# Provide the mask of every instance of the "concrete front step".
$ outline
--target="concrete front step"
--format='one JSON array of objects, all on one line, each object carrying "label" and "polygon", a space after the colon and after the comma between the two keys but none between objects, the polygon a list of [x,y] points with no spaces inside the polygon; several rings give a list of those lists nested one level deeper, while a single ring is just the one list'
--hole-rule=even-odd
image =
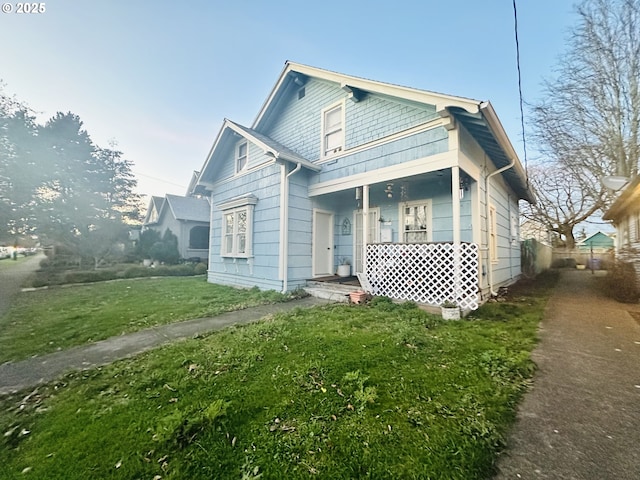
[{"label": "concrete front step", "polygon": [[337,302],[348,303],[349,301],[349,293],[354,291],[361,290],[360,287],[352,285],[346,285],[328,282],[320,282],[308,281],[307,286],[303,289],[310,295],[317,298],[320,298]]}]

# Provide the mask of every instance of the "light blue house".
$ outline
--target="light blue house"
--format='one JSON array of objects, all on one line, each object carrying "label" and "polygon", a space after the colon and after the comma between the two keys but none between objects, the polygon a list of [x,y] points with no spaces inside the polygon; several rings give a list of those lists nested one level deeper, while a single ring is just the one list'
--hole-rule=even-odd
[{"label": "light blue house", "polygon": [[199,176],[199,185],[211,192],[211,229],[208,278],[209,282],[286,291],[305,286],[308,280],[333,276],[343,259],[348,259],[353,270],[372,293],[435,305],[451,299],[467,310],[475,308],[500,287],[516,280],[520,274],[519,221],[519,200],[534,201],[521,164],[490,103],[388,84],[288,62],[250,128],[225,119]]}]

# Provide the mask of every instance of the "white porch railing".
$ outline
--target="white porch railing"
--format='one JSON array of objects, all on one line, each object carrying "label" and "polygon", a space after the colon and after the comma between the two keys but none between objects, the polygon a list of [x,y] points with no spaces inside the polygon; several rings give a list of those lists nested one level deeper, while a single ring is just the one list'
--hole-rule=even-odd
[{"label": "white porch railing", "polygon": [[478,268],[479,264],[478,245],[471,243],[430,243],[428,244],[368,244],[366,252],[366,275],[373,294],[385,296],[396,299],[408,300],[433,305],[440,305],[447,300],[454,301],[464,310],[474,310],[478,308],[479,297],[478,290]]}]

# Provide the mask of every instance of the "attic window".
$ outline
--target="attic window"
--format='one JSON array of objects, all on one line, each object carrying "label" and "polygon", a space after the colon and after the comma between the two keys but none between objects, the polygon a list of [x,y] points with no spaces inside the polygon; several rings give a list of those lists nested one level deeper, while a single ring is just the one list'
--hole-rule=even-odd
[{"label": "attic window", "polygon": [[323,111],[322,122],[322,156],[327,157],[342,151],[344,147],[344,106],[341,101],[339,104],[331,106]]},{"label": "attic window", "polygon": [[237,145],[236,152],[236,173],[240,172],[246,168],[247,164],[248,153],[247,142],[242,142]]},{"label": "attic window", "polygon": [[305,87],[304,87],[298,90],[298,98],[299,100],[305,97],[306,93],[305,91]]}]

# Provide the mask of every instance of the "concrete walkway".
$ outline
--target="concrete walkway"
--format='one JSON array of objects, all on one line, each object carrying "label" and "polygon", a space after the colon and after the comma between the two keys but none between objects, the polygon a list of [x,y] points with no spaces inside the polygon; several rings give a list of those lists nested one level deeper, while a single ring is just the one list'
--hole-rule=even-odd
[{"label": "concrete walkway", "polygon": [[520,406],[516,425],[507,442],[507,449],[499,459],[497,480],[515,479],[592,480],[640,480],[640,322],[640,306],[623,304],[604,298],[599,289],[598,278],[587,271],[565,270],[549,303],[540,330],[541,341],[534,352],[534,360],[539,367],[532,389],[525,396]]},{"label": "concrete walkway", "polygon": [[235,324],[244,324],[256,321],[268,315],[327,303],[327,301],[309,297],[289,302],[260,306],[223,314],[210,318],[197,319],[155,327],[138,332],[110,338],[102,341],[13,363],[0,364],[0,395],[5,395],[26,388],[50,381],[71,370],[83,370],[110,363],[114,361],[132,356],[174,340],[189,338],[205,333],[222,329]]}]

